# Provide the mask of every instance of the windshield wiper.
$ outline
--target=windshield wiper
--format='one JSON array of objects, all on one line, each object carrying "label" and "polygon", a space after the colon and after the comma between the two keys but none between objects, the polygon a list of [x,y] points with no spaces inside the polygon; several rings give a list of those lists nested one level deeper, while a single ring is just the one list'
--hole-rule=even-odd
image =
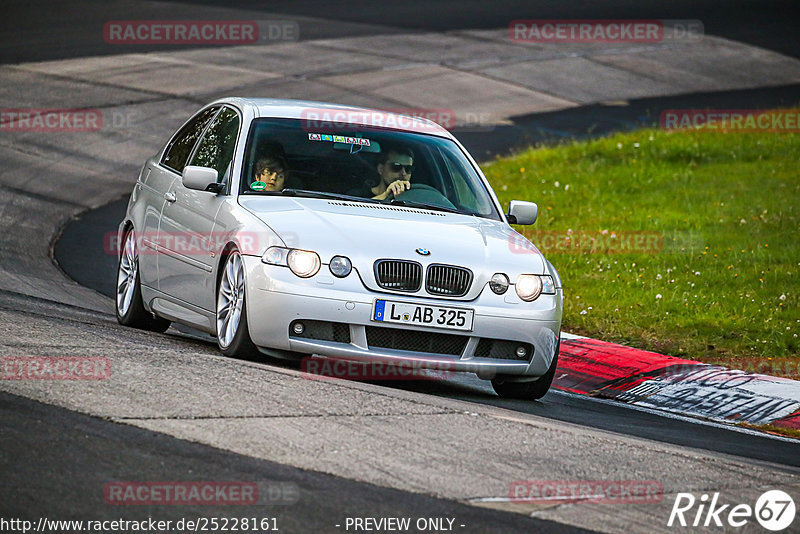
[{"label": "windshield wiper", "polygon": [[297,189],[284,189],[279,193],[284,196],[294,196],[312,198],[319,198],[341,200],[361,202],[367,202],[374,203],[378,201],[372,199],[336,193]]},{"label": "windshield wiper", "polygon": [[427,209],[437,211],[442,211],[450,213],[455,213],[464,214],[463,212],[457,209],[439,205],[414,201],[410,201],[399,199],[392,199],[390,202],[391,205],[396,205],[400,206]]}]

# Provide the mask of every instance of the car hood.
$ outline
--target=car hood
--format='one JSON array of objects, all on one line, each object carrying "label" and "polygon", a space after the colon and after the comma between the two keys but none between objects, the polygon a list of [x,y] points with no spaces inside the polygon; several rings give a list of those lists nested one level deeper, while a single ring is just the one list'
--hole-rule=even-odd
[{"label": "car hood", "polygon": [[[387,258],[417,261],[424,266],[435,263],[463,266],[473,271],[475,278],[474,286],[486,284],[494,273],[504,272],[514,279],[519,274],[526,273],[545,274],[544,260],[539,250],[505,223],[472,216],[380,204],[308,198],[284,197],[254,197],[240,197],[239,203],[266,224],[281,237],[288,247],[312,250],[319,253],[323,263],[327,264],[333,255],[345,255],[351,260],[366,285],[373,289],[379,289],[374,281],[373,264],[376,259]],[[416,249],[425,249],[431,253],[425,256],[418,253]]]}]

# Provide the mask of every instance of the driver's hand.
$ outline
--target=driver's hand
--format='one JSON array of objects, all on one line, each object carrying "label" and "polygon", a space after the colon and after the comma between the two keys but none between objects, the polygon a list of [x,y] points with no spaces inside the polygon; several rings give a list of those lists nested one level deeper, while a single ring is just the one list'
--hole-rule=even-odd
[{"label": "driver's hand", "polygon": [[402,180],[396,180],[390,184],[387,188],[386,193],[386,199],[391,195],[396,197],[398,196],[407,190],[409,190],[411,186],[410,181]]}]

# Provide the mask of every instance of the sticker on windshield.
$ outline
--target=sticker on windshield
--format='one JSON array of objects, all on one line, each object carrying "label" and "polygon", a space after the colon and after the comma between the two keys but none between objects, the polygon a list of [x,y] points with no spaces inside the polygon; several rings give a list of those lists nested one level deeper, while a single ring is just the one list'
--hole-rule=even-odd
[{"label": "sticker on windshield", "polygon": [[251,184],[250,185],[251,190],[257,191],[261,191],[265,189],[267,186],[266,182],[260,181],[256,181]]},{"label": "sticker on windshield", "polygon": [[367,139],[356,137],[342,136],[325,134],[315,133],[309,133],[308,136],[309,140],[314,141],[330,141],[332,142],[349,144],[353,145],[370,146],[370,141]]}]

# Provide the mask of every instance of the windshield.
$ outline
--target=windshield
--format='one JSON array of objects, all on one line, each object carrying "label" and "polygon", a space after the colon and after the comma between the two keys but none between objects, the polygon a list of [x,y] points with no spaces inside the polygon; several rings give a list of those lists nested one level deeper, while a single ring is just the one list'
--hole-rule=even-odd
[{"label": "windshield", "polygon": [[429,135],[374,128],[357,125],[344,125],[340,128],[315,129],[300,119],[270,119],[254,120],[248,137],[240,189],[242,195],[287,195],[307,197],[336,198],[347,201],[383,202],[464,214],[501,220],[488,192],[476,171],[456,144],[451,140]]}]

